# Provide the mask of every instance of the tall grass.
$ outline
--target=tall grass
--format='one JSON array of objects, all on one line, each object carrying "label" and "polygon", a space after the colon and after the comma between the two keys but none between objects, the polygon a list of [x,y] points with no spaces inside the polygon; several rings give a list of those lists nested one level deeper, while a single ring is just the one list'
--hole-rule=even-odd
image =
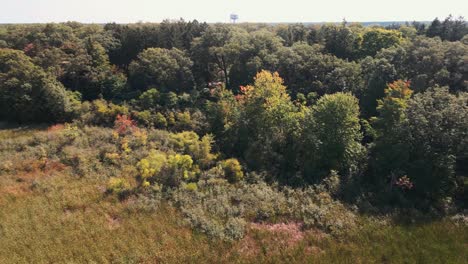
[{"label": "tall grass", "polygon": [[53,175],[56,177],[41,181],[35,191],[21,196],[17,193],[2,194],[3,202],[0,206],[1,237],[0,242],[0,263],[134,263],[159,261],[170,262],[180,261],[187,262],[216,257],[207,238],[195,234],[183,224],[176,211],[167,206],[162,206],[156,213],[134,212],[128,209],[128,205],[105,197],[100,190],[101,183],[64,175]]}]

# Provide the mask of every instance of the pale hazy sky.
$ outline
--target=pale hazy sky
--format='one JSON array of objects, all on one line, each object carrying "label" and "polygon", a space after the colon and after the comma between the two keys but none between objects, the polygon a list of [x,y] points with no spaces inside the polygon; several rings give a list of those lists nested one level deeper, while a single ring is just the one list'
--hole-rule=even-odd
[{"label": "pale hazy sky", "polygon": [[348,0],[205,0],[0,0],[0,23],[58,22],[71,21],[104,23],[105,22],[118,22],[123,23],[143,21],[148,22],[159,22],[165,19],[172,19],[183,18],[187,20],[195,19],[208,22],[229,22],[229,13],[238,13],[240,22],[304,22],[341,21],[344,17],[348,21],[393,21],[432,20],[436,17],[443,18],[450,14],[457,16],[461,15],[468,19],[468,0]]}]

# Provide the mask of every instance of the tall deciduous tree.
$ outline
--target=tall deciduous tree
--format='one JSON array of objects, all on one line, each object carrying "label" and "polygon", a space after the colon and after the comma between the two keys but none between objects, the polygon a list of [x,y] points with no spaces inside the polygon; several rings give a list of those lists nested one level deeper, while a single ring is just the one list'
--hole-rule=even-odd
[{"label": "tall deciduous tree", "polygon": [[349,62],[338,58],[333,55],[322,53],[318,45],[311,46],[304,43],[297,43],[290,47],[286,47],[279,49],[276,55],[278,63],[278,72],[285,78],[285,82],[293,93],[300,92],[304,94],[315,92],[321,95],[338,92],[349,92],[358,93],[362,86],[362,80],[360,76],[361,71],[359,65],[353,62]]},{"label": "tall deciduous tree", "polygon": [[276,32],[277,35],[282,38],[286,46],[292,46],[294,43],[299,42],[305,42],[307,41],[308,33],[308,29],[302,24],[291,24],[289,25],[281,25],[277,27]]},{"label": "tall deciduous tree", "polygon": [[304,146],[306,146],[306,167],[305,169],[306,177],[314,179],[320,178],[328,174],[330,170],[340,171],[342,175],[351,176],[359,172],[358,168],[363,165],[358,163],[362,161],[365,150],[361,144],[362,134],[360,131],[359,112],[359,107],[358,100],[352,95],[348,93],[334,93],[336,94],[325,95],[318,100],[311,113],[306,120],[306,129],[304,133]]},{"label": "tall deciduous tree", "polygon": [[194,88],[193,76],[191,70],[192,62],[188,56],[182,51],[175,48],[169,50],[160,48],[149,48],[140,53],[137,59],[130,64],[129,71],[129,80],[133,88],[137,90],[145,90],[150,87],[154,87],[166,91],[176,91],[180,92],[185,91],[189,91]]},{"label": "tall deciduous tree", "polygon": [[408,112],[408,126],[411,137],[411,150],[410,161],[408,172],[409,177],[414,181],[415,191],[422,197],[427,199],[432,202],[452,196],[456,187],[455,170],[456,160],[466,160],[468,153],[468,93],[460,93],[456,95],[450,93],[446,87],[430,89],[424,93],[416,94],[409,103]]},{"label": "tall deciduous tree", "polygon": [[33,64],[30,58],[26,56],[23,52],[9,49],[0,49],[0,118],[5,120],[17,122],[34,122],[63,121],[67,119],[72,110],[71,103],[66,91],[62,85],[52,77],[46,73],[39,67]]},{"label": "tall deciduous tree", "polygon": [[193,43],[192,53],[192,57],[195,61],[194,70],[201,78],[198,78],[197,82],[204,84],[215,81],[223,81],[228,89],[230,87],[230,73],[232,66],[240,62],[240,56],[250,49],[249,36],[246,30],[239,28],[233,28],[226,25],[217,24],[207,29],[200,38],[196,38]]},{"label": "tall deciduous tree", "polygon": [[236,155],[241,156],[238,145],[239,141],[238,132],[239,132],[240,112],[240,106],[231,90],[226,89],[224,85],[220,85],[210,90],[212,91],[213,101],[208,101],[205,106],[207,115],[207,119],[210,125],[210,130],[214,135],[217,142],[219,144],[222,151],[231,155]]},{"label": "tall deciduous tree", "polygon": [[324,25],[320,30],[320,35],[323,40],[326,50],[331,53],[340,58],[351,59],[357,58],[359,51],[360,46],[359,46],[362,39],[361,35],[357,32],[354,31],[344,23],[341,25]]},{"label": "tall deciduous tree", "polygon": [[377,52],[385,48],[388,48],[392,46],[400,44],[403,40],[402,33],[396,30],[388,30],[380,28],[373,28],[368,30],[363,34],[361,46],[361,57],[372,56],[376,56]]},{"label": "tall deciduous tree", "polygon": [[253,85],[242,88],[244,94],[238,99],[242,101],[241,130],[241,136],[243,140],[241,146],[245,151],[245,158],[250,165],[257,168],[277,170],[283,171],[288,167],[294,167],[295,159],[290,151],[296,138],[298,138],[301,132],[301,128],[300,124],[304,114],[301,108],[296,107],[291,100],[281,79],[278,73],[271,73],[267,71],[261,71],[256,77]]},{"label": "tall deciduous tree", "polygon": [[409,135],[406,127],[408,120],[406,114],[406,110],[408,106],[408,102],[412,94],[412,90],[410,89],[409,82],[398,80],[388,85],[385,91],[385,97],[379,99],[377,108],[378,116],[373,118],[372,122],[376,132],[376,138],[372,152],[372,161],[371,166],[373,169],[373,174],[378,178],[376,182],[380,184],[389,183],[391,187],[399,177],[406,175],[406,168],[409,157]]}]

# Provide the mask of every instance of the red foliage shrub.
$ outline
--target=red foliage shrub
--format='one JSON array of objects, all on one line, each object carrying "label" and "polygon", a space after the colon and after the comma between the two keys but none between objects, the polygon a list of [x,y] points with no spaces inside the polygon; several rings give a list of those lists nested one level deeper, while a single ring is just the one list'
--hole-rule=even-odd
[{"label": "red foliage shrub", "polygon": [[131,117],[126,115],[122,115],[118,114],[116,119],[114,123],[114,128],[117,132],[119,135],[123,135],[128,134],[133,132],[137,129],[135,121],[131,119]]}]

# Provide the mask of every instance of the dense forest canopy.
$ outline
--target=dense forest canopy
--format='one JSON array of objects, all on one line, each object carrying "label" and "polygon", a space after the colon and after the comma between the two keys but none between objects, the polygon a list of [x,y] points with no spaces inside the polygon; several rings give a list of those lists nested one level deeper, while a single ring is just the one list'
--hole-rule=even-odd
[{"label": "dense forest canopy", "polygon": [[[331,174],[338,173],[341,184],[337,197],[352,199],[364,193],[376,196],[375,201],[391,205],[427,208],[448,199],[466,199],[465,187],[468,157],[468,27],[464,18],[448,17],[443,20],[436,19],[428,24],[415,22],[384,27],[348,23],[315,25],[293,24],[209,24],[196,21],[167,21],[157,24],[144,23],[127,25],[110,23],[105,26],[72,22],[56,24],[0,25],[0,118],[5,121],[21,123],[58,122],[73,122],[85,125],[113,126],[117,115],[129,116],[140,126],[169,130],[175,132],[194,131],[193,137],[200,137],[223,157],[233,157],[224,164],[231,183],[241,179],[240,165],[247,171],[265,172],[267,181],[292,186],[305,186],[320,182]],[[148,159],[171,159],[174,164],[187,164],[187,171],[194,157],[167,156],[153,152]],[[206,162],[199,165],[208,169],[211,158],[198,157]]]}]

